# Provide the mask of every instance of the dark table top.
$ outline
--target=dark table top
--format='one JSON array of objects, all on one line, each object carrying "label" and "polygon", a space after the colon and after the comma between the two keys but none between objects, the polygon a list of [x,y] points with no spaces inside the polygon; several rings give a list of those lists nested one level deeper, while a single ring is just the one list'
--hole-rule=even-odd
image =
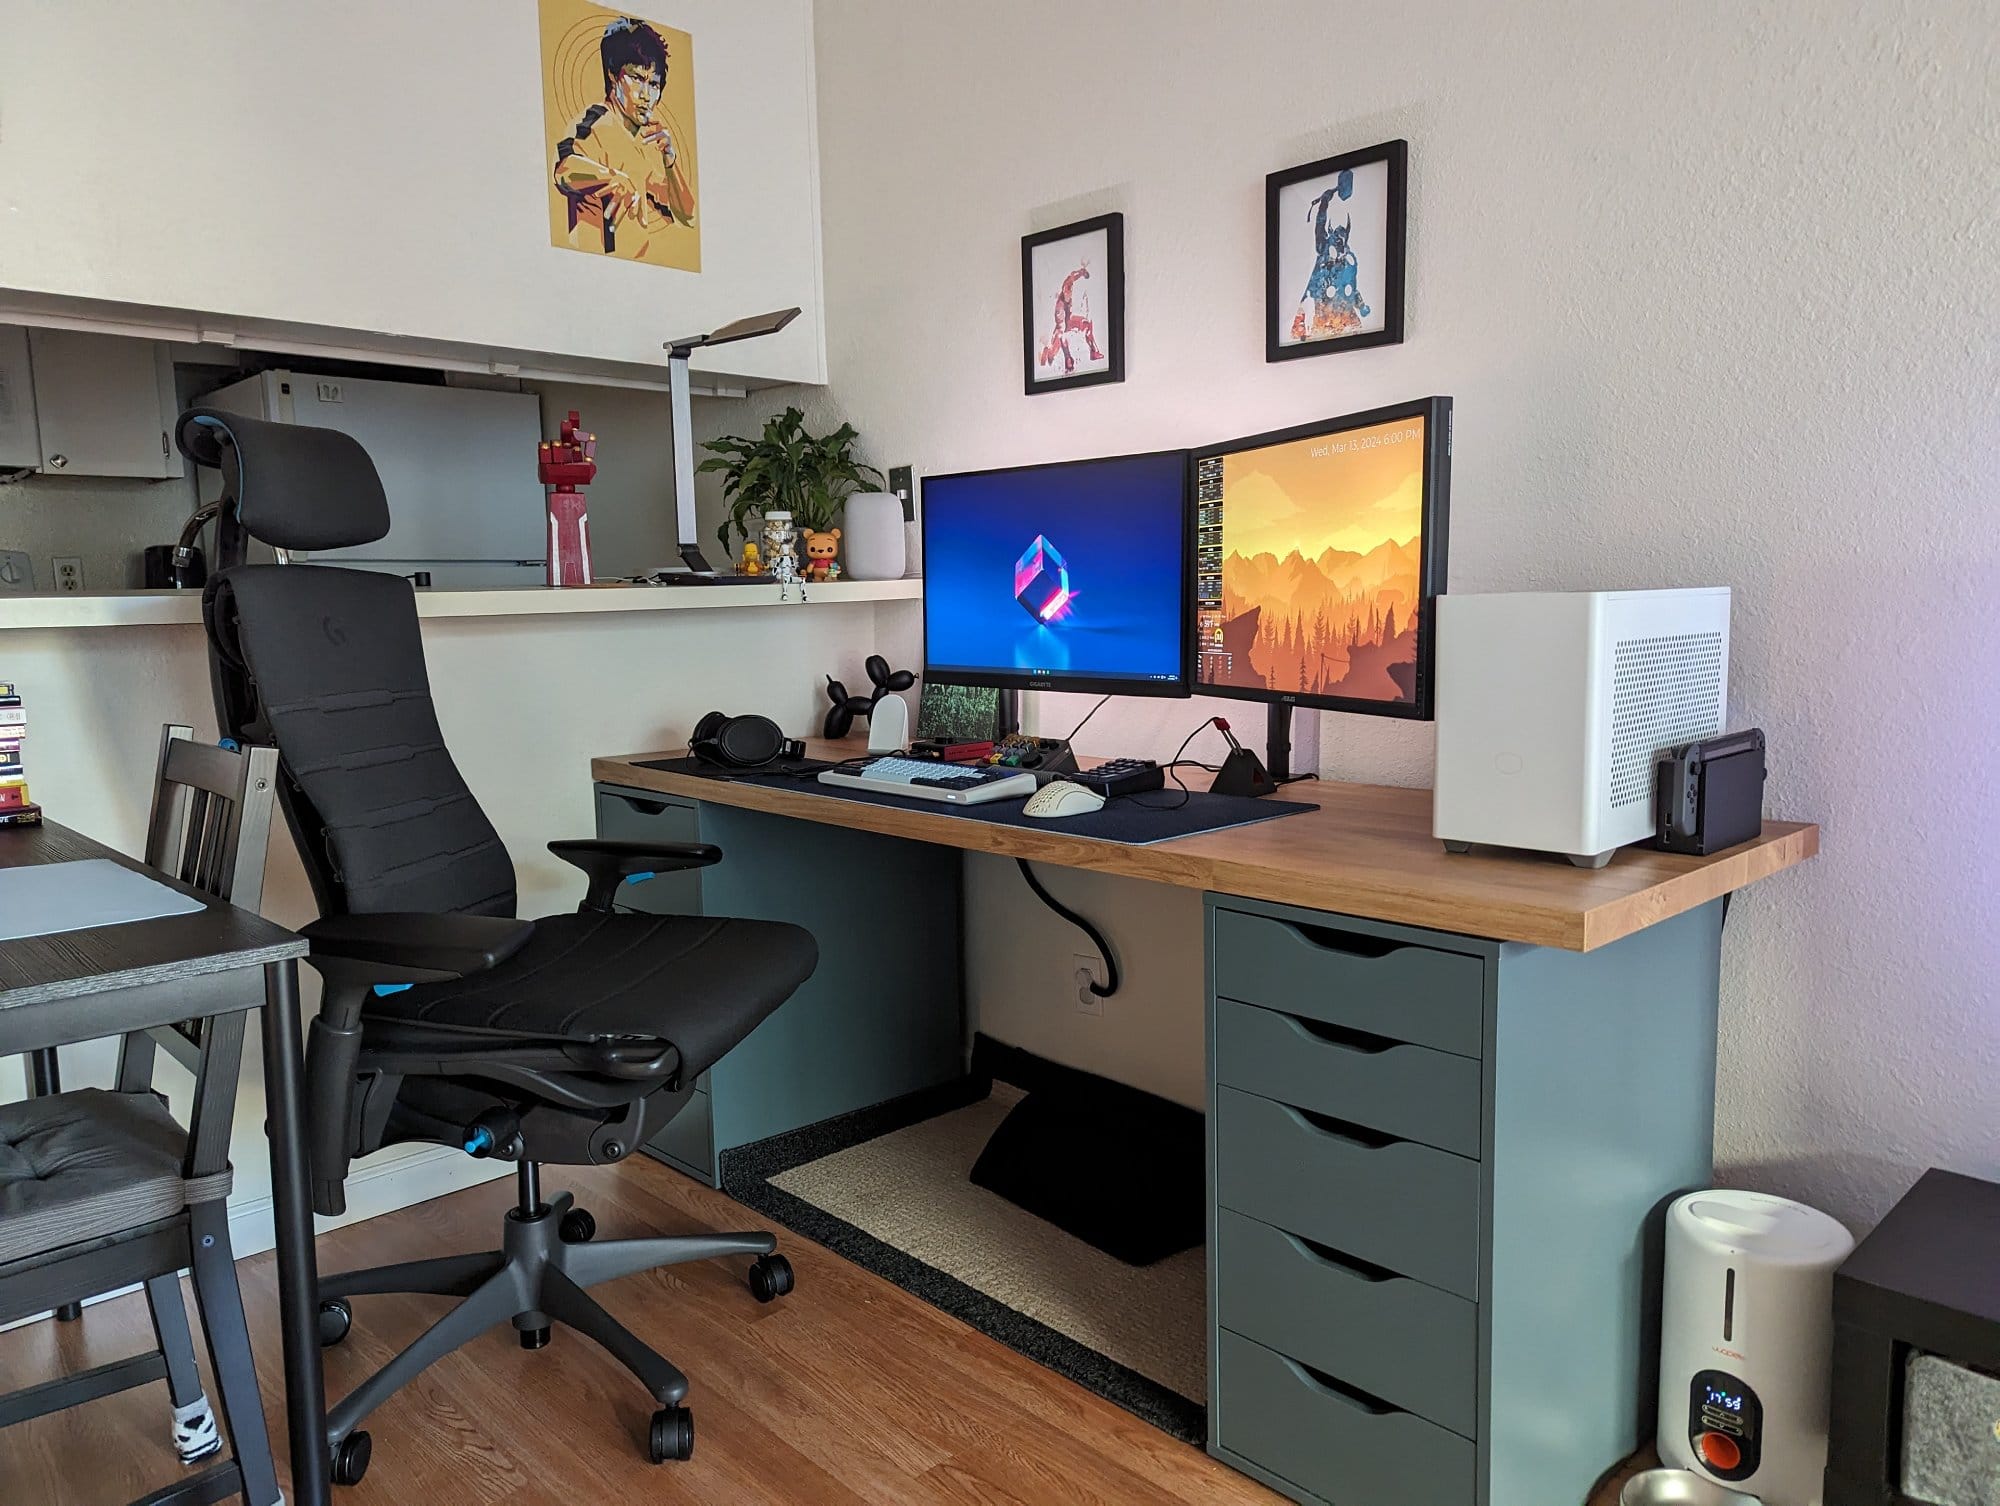
[{"label": "dark table top", "polygon": [[284,928],[245,910],[209,898],[78,832],[46,820],[42,825],[0,827],[0,869],[105,857],[162,882],[204,903],[200,912],[43,936],[0,941],[0,1009],[236,970],[306,956],[308,942]]},{"label": "dark table top", "polygon": [[1924,1304],[2000,1327],[2000,1184],[1931,1168],[1866,1238],[1838,1271],[1836,1305],[1853,1300],[1858,1288],[1872,1290],[1879,1298]]}]

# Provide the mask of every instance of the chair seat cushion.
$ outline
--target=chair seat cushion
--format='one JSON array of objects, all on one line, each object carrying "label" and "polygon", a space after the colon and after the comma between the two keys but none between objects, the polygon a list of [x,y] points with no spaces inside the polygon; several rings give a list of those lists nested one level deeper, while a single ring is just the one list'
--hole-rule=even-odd
[{"label": "chair seat cushion", "polygon": [[185,1132],[152,1094],[82,1089],[0,1106],[0,1264],[140,1227],[177,1214],[190,1204],[228,1196],[230,1173],[184,1181],[181,1174],[186,1148]]},{"label": "chair seat cushion", "polygon": [[370,1000],[367,1015],[439,1027],[580,1040],[619,1035],[650,1037],[672,1043],[681,1055],[681,1080],[690,1082],[745,1037],[813,973],[818,957],[811,933],[790,924],[733,919],[588,912],[542,918],[521,950],[493,969],[453,980],[419,984]]}]

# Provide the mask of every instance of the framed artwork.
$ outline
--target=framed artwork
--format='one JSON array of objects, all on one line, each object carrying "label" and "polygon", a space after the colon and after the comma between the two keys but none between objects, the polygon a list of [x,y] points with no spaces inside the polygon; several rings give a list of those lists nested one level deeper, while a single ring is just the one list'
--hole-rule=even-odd
[{"label": "framed artwork", "polygon": [[1402,342],[1407,191],[1407,142],[1396,140],[1270,174],[1266,184],[1266,324],[1267,362]]},{"label": "framed artwork", "polygon": [[1022,242],[1022,275],[1024,386],[1028,395],[1120,380],[1124,378],[1124,309],[1123,214],[1113,213],[1025,237]]},{"label": "framed artwork", "polygon": [[690,34],[581,0],[540,0],[542,89],[547,152],[542,161],[553,246],[695,272],[701,269],[693,46]]}]

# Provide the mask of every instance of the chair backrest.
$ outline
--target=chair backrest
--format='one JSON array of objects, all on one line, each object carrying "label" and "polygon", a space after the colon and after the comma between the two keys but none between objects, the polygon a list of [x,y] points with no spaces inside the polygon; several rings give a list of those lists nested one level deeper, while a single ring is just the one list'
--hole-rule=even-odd
[{"label": "chair backrest", "polygon": [[[255,911],[260,904],[278,762],[276,750],[262,747],[240,748],[194,742],[190,726],[170,723],[162,727],[144,857],[148,865],[214,898]],[[142,1092],[151,1089],[156,1048],[164,1048],[196,1077],[185,1169],[187,1175],[210,1175],[225,1165],[243,1030],[241,1013],[128,1033],[121,1041],[115,1081],[120,1092]],[[62,1090],[55,1049],[46,1047],[28,1055],[30,1096],[44,1096]]]},{"label": "chair backrest", "polygon": [[247,537],[284,551],[334,548],[370,542],[386,533],[389,520],[379,478],[365,450],[350,435],[193,409],[180,420],[181,448],[199,463],[217,467],[224,477],[218,525],[219,570],[203,593],[219,718],[227,736],[276,746],[280,760],[278,795],[323,914],[407,911],[513,915],[516,876],[504,846],[446,750],[432,700],[412,587],[400,576],[312,564],[251,565],[241,562]]},{"label": "chair backrest", "polygon": [[263,747],[237,748],[196,743],[190,726],[170,724],[162,729],[144,857],[147,864],[209,895],[255,912],[259,908],[278,760],[275,749]]}]

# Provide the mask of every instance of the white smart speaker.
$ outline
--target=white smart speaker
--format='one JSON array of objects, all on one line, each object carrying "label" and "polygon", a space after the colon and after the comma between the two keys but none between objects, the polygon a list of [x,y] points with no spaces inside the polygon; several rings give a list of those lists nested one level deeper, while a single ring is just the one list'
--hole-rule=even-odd
[{"label": "white smart speaker", "polygon": [[1453,852],[1478,843],[1564,854],[1581,866],[1600,867],[1617,848],[1655,834],[1655,764],[1665,750],[1718,734],[1725,724],[1730,602],[1728,587],[1665,590],[1445,595],[1437,597],[1435,834]]},{"label": "white smart speaker", "polygon": [[1711,1190],[1681,1196],[1667,1210],[1657,1449],[1664,1463],[1756,1497],[1766,1506],[1821,1506],[1826,1457],[1833,1273],[1854,1247],[1844,1226],[1824,1213],[1779,1197],[1750,1192]]}]

